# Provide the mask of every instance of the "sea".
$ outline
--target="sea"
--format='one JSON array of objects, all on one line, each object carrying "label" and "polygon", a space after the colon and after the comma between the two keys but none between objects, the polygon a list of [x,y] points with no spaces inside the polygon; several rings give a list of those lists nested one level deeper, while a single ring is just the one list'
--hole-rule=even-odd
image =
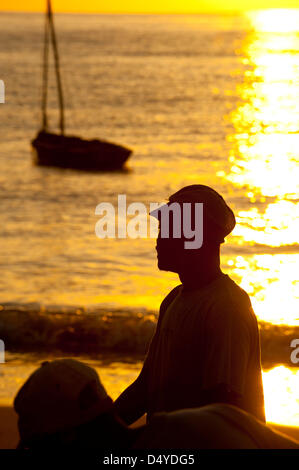
[{"label": "sea", "polygon": [[[125,195],[127,204],[142,203],[148,210],[151,203],[165,202],[171,194],[188,184],[207,184],[221,193],[236,214],[237,226],[221,247],[221,268],[248,293],[260,325],[266,415],[269,422],[299,426],[299,335],[299,243],[299,10],[271,10],[239,15],[135,15],[57,14],[55,20],[64,95],[67,134],[104,139],[130,147],[133,151],[124,171],[95,173],[34,166],[30,144],[41,126],[42,65],[45,17],[39,13],[0,13],[0,78],[5,83],[5,103],[0,105],[0,217],[1,221],[0,290],[0,336],[5,346],[5,363],[0,364],[0,402],[11,403],[16,392],[32,371],[45,359],[70,355],[95,366],[113,399],[137,377],[155,327],[160,303],[168,292],[180,282],[176,274],[158,271],[154,237],[99,238],[94,230],[99,219],[95,208],[102,203],[111,203],[118,215],[118,195]],[[58,130],[59,110],[54,64],[51,56],[49,73],[48,116],[51,130]]]}]

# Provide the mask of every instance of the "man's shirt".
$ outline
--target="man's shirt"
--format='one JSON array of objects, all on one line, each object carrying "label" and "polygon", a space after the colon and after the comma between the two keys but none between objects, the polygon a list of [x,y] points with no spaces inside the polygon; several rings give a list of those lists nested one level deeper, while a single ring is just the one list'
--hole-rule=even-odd
[{"label": "man's shirt", "polygon": [[145,361],[143,371],[146,375],[147,411],[149,416],[154,412],[175,410],[200,406],[204,393],[209,390],[223,387],[240,397],[239,407],[252,414],[260,420],[265,421],[263,388],[261,370],[259,333],[257,321],[247,293],[226,275],[222,275],[205,287],[185,292],[182,285],[178,286],[162,301],[158,324]]}]

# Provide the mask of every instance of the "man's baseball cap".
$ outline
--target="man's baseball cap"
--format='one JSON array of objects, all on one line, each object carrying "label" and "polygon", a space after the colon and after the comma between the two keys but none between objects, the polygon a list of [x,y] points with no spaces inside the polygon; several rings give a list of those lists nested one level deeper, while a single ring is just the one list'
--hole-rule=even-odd
[{"label": "man's baseball cap", "polygon": [[45,435],[49,435],[61,431],[68,430],[85,423],[91,421],[101,414],[110,411],[113,405],[113,401],[108,395],[95,370],[79,361],[71,359],[61,359],[48,362],[44,362],[28,379],[19,391],[14,401],[14,407],[19,417],[18,424],[21,442],[25,443]]},{"label": "man's baseball cap", "polygon": [[213,189],[204,185],[195,184],[195,185],[186,186],[169,197],[169,202],[150,212],[150,215],[161,220],[163,216],[163,211],[167,208],[166,214],[169,210],[169,206],[173,203],[177,203],[181,204],[186,203],[203,203],[204,224],[208,225],[208,229],[209,237],[220,243],[224,243],[224,238],[234,229],[236,222],[234,214],[221,195]]}]

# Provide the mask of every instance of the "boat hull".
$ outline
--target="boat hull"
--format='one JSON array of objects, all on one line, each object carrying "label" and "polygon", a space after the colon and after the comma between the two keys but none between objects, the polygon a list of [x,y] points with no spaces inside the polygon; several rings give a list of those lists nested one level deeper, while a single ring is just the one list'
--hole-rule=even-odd
[{"label": "boat hull", "polygon": [[44,132],[40,132],[37,136],[31,143],[34,155],[34,163],[41,166],[51,166],[55,167],[94,171],[108,171],[121,169],[131,154],[131,150],[125,147],[109,142],[101,140],[84,140],[78,137],[68,136]]}]

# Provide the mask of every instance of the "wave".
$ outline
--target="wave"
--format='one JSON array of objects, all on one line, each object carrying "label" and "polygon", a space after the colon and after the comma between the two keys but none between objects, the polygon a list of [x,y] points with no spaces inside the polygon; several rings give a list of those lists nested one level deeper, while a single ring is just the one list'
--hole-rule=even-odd
[{"label": "wave", "polygon": [[81,307],[50,306],[44,307],[37,304],[16,304],[6,303],[1,305],[0,318],[0,338],[4,341],[6,349],[11,350],[30,351],[58,349],[62,351],[71,351],[81,353],[109,351],[122,351],[130,353],[145,354],[155,329],[157,317],[154,313],[144,311],[113,309],[108,310],[102,308],[88,309]]},{"label": "wave", "polygon": [[[138,309],[114,309],[55,306],[44,307],[39,304],[20,304],[6,303],[1,305],[0,318],[0,338],[5,342],[5,347],[8,351],[33,352],[59,351],[77,354],[112,353],[125,353],[134,356],[145,355],[155,330],[157,319],[156,313]],[[291,354],[293,350],[290,345],[292,340],[299,337],[299,326],[275,325],[264,322],[259,322],[261,340],[262,362],[265,369],[275,364],[284,364],[290,367],[297,366],[291,362]]]}]

